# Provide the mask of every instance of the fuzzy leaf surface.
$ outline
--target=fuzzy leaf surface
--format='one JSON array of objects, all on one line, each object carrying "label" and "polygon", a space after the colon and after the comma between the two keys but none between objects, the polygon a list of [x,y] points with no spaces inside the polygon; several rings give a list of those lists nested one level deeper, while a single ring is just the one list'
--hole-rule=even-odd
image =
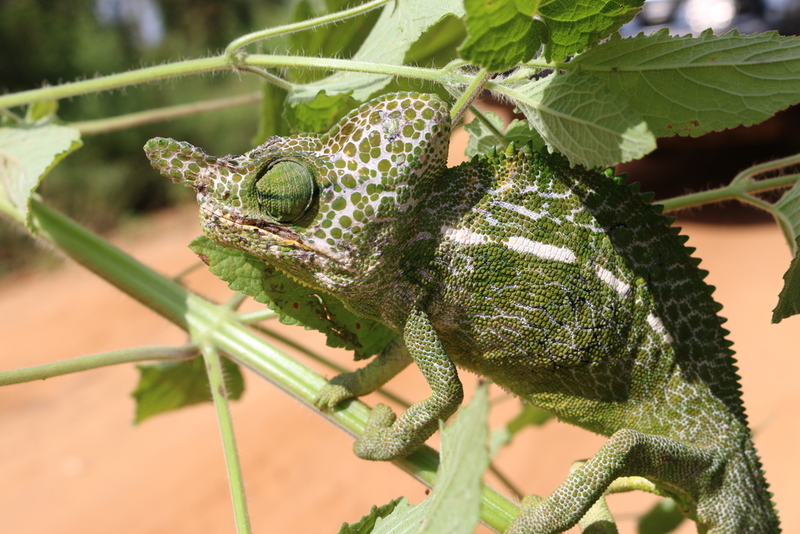
[{"label": "fuzzy leaf surface", "polygon": [[543,56],[549,61],[563,61],[569,56],[582,51],[610,35],[635,16],[645,0],[557,0],[538,2],[534,0],[465,0],[466,21],[469,36],[460,49],[461,57],[490,71],[499,72],[510,69],[533,58],[543,44]]},{"label": "fuzzy leaf surface", "polygon": [[[212,401],[209,382],[203,357],[198,357],[188,361],[168,362],[137,366],[140,372],[139,382],[132,394],[136,401],[136,409],[134,423],[138,424],[148,418],[165,412],[200,403]],[[239,400],[244,390],[244,380],[238,365],[226,358],[221,358],[228,399]]]},{"label": "fuzzy leaf surface", "polygon": [[488,430],[487,423],[489,403],[487,385],[483,384],[477,390],[471,402],[460,409],[455,422],[441,429],[441,462],[437,474],[435,488],[426,501],[430,501],[426,516],[419,531],[422,534],[470,534],[474,531],[480,519],[481,491],[481,482],[483,474],[489,464],[489,453],[487,447]]},{"label": "fuzzy leaf surface", "polygon": [[569,56],[580,52],[613,34],[624,24],[630,21],[640,10],[645,0],[556,0],[549,2],[542,2],[538,15],[546,22],[551,39],[545,44],[544,55],[548,61],[563,61]]},{"label": "fuzzy leaf surface", "polygon": [[469,36],[459,49],[461,57],[492,72],[501,72],[512,68],[519,64],[532,59],[547,37],[547,28],[541,20],[534,20],[530,15],[521,11],[516,0],[465,0],[466,22]]},{"label": "fuzzy leaf surface", "polygon": [[525,84],[506,94],[512,97],[519,110],[523,112],[530,125],[537,130],[549,147],[566,155],[573,164],[580,164],[590,167],[605,166],[638,158],[654,150],[656,146],[655,138],[639,113],[616,94],[598,77],[583,71],[572,71],[567,74],[551,75],[537,81]]},{"label": "fuzzy leaf surface", "polygon": [[487,421],[488,409],[487,386],[479,387],[469,405],[461,408],[454,422],[442,429],[442,445],[441,462],[437,473],[435,489],[420,505],[409,505],[404,497],[400,500],[391,514],[376,521],[375,527],[369,534],[469,534],[474,531],[480,518],[481,478],[489,463],[489,457],[486,442],[488,435]]},{"label": "fuzzy leaf surface", "polygon": [[782,37],[774,32],[744,36],[734,31],[718,37],[708,31],[698,36],[670,36],[665,30],[647,36],[641,35],[624,39],[617,36],[575,58],[571,64],[582,72],[602,80],[608,88],[641,116],[655,136],[688,135],[697,136],[713,131],[761,122],[778,111],[800,101],[800,37]]},{"label": "fuzzy leaf surface", "polygon": [[53,124],[7,128],[0,128],[0,195],[18,210],[23,217],[29,230],[34,230],[31,224],[29,206],[31,196],[45,175],[63,158],[82,145],[79,131],[71,127]]},{"label": "fuzzy leaf surface", "polygon": [[194,240],[189,246],[209,267],[210,271],[227,283],[231,289],[252,297],[278,313],[282,323],[302,326],[319,331],[326,335],[326,341],[329,346],[354,350],[356,359],[364,359],[380,352],[397,334],[377,321],[361,318],[351,312],[335,297],[299,283],[254,256],[218,245],[204,235]]}]

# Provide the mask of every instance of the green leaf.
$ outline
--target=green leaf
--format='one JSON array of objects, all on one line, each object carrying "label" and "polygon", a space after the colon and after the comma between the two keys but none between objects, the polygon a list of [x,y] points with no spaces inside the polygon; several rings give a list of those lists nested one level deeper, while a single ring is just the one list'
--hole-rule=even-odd
[{"label": "green leaf", "polygon": [[435,488],[426,501],[430,501],[428,510],[419,530],[420,534],[471,534],[480,520],[481,486],[482,477],[489,464],[489,455],[486,444],[488,436],[487,420],[488,416],[488,387],[483,383],[477,390],[470,404],[461,408],[454,423],[441,430],[441,462],[437,474]]},{"label": "green leaf", "polygon": [[378,519],[375,523],[375,527],[369,534],[414,534],[419,533],[420,523],[424,518],[429,506],[429,498],[417,505],[410,505],[405,497],[401,497],[395,508],[388,516]]},{"label": "green leaf", "polygon": [[0,196],[17,209],[26,222],[26,226],[34,232],[30,219],[30,198],[44,176],[64,157],[82,145],[79,131],[71,127],[52,124],[46,124],[32,127],[0,128]]},{"label": "green leaf", "polygon": [[292,105],[287,101],[284,111],[284,115],[291,126],[292,133],[299,133],[304,132],[317,133],[326,132],[342,117],[348,112],[358,106],[359,102],[350,97],[350,93],[339,93],[329,97],[323,89],[312,101]]},{"label": "green leaf", "polygon": [[611,92],[624,100],[645,120],[651,132],[658,136],[685,135],[698,136],[708,132],[761,122],[783,108],[800,101],[800,38],[779,36],[776,32],[741,36],[736,30],[718,37],[707,31],[697,37],[687,36],[673,37],[665,30],[649,35],[623,39],[617,36],[575,58],[572,65],[591,77],[604,81]]},{"label": "green leaf", "polygon": [[26,123],[31,124],[46,122],[54,119],[59,106],[57,100],[47,100],[30,104],[27,108],[25,120]]},{"label": "green leaf", "polygon": [[282,323],[303,326],[325,333],[328,346],[355,350],[355,359],[364,359],[376,354],[386,347],[397,334],[379,322],[358,317],[343,306],[342,302],[330,295],[301,284],[256,257],[220,246],[205,236],[200,236],[188,246],[209,266],[209,270],[227,283],[231,289],[252,297],[278,313]]},{"label": "green leaf", "polygon": [[[788,269],[783,275],[784,285],[778,297],[778,303],[773,311],[772,322],[777,323],[783,319],[800,313],[800,252],[795,252],[795,256],[792,260]],[[795,251],[800,250],[800,235],[796,239]]]},{"label": "green leaf", "polygon": [[605,166],[638,158],[654,150],[656,146],[655,139],[638,112],[616,94],[598,77],[584,71],[572,71],[567,74],[550,75],[541,80],[527,84],[503,93],[512,97],[517,107],[523,112],[531,126],[537,130],[548,146],[566,155],[572,164],[579,163],[588,167]]},{"label": "green leaf", "polygon": [[516,0],[465,0],[466,22],[469,36],[459,49],[461,58],[494,72],[501,72],[512,68],[519,64],[531,60],[547,37],[547,29],[542,21],[532,19],[530,14],[526,14],[520,11]]},{"label": "green leaf", "polygon": [[364,516],[357,522],[352,524],[344,523],[341,527],[337,534],[368,534],[372,533],[377,520],[385,517],[392,513],[397,506],[401,503],[407,504],[405,498],[400,497],[380,507],[373,506],[368,514]]},{"label": "green leaf", "polygon": [[480,517],[481,489],[481,478],[489,463],[489,455],[486,447],[488,404],[487,388],[485,384],[479,387],[469,405],[461,408],[454,423],[442,429],[442,446],[441,461],[436,478],[436,486],[426,500],[415,506],[408,504],[405,498],[400,499],[392,513],[376,521],[373,530],[358,533],[385,534],[468,534],[474,531]]},{"label": "green leaf", "polygon": [[[398,65],[402,64],[411,46],[425,31],[448,15],[453,15],[460,18],[464,13],[460,0],[408,0],[401,2],[389,2],[383,10],[372,30],[352,59],[358,61]],[[313,100],[322,89],[330,96],[340,93],[349,93],[355,101],[362,102],[391,82],[391,76],[385,75],[342,71],[315,82],[298,87],[290,93],[289,100],[292,105]]]},{"label": "green leaf", "polygon": [[658,503],[646,514],[639,519],[639,534],[666,534],[673,531],[682,523],[685,518],[678,508],[675,502],[671,499],[667,498]]},{"label": "green leaf", "polygon": [[291,134],[289,126],[283,116],[283,108],[287,93],[286,91],[270,83],[264,83],[262,90],[262,97],[260,108],[258,131],[253,141],[254,146],[262,144],[271,136],[285,136]]},{"label": "green leaf", "polygon": [[781,196],[779,200],[773,204],[774,215],[793,253],[798,253],[798,247],[795,238],[800,235],[800,181]]},{"label": "green leaf", "polygon": [[547,61],[563,61],[569,56],[582,51],[606,38],[635,16],[645,0],[586,0],[579,2],[572,0],[558,0],[540,3],[533,0],[465,0],[466,24],[469,36],[460,49],[461,57],[491,71],[498,72],[510,69],[533,58],[539,49],[544,44],[543,54]]},{"label": "green leaf", "polygon": [[[134,423],[138,424],[148,418],[161,413],[212,400],[208,378],[203,358],[198,357],[188,361],[168,362],[137,366],[140,372],[140,379],[132,395],[136,400],[136,409]],[[228,398],[234,400],[239,399],[244,391],[244,380],[238,365],[226,358],[222,358],[222,363]]]},{"label": "green leaf", "polygon": [[549,61],[563,61],[569,56],[580,52],[608,37],[618,30],[622,25],[630,21],[640,10],[645,0],[584,0],[580,1],[570,0],[557,0],[550,2],[543,2],[538,14],[548,27],[550,38],[544,49],[544,56]]},{"label": "green leaf", "polygon": [[[544,146],[544,141],[536,131],[531,129],[526,122],[515,119],[510,123],[507,129],[503,133],[503,119],[490,111],[482,113],[492,126],[492,130],[483,122],[477,119],[464,126],[465,129],[470,135],[465,152],[465,156],[485,155],[494,147],[501,146],[514,141],[519,147],[531,142],[534,150],[541,150]],[[499,140],[494,132],[502,132],[503,141]]]}]

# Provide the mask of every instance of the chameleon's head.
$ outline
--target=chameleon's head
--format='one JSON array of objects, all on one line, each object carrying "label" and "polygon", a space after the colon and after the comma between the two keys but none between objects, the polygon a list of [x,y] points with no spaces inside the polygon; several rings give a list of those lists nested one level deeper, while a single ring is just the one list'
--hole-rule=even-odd
[{"label": "chameleon's head", "polygon": [[214,157],[188,143],[162,138],[151,139],[144,147],[153,167],[177,183],[182,183],[196,190],[205,234],[221,244],[245,251],[275,265],[303,282],[333,292],[368,275],[398,240],[397,232],[407,230],[402,218],[412,216],[414,208],[430,187],[434,174],[428,169],[444,169],[450,130],[448,105],[433,95],[398,93],[374,100],[353,111],[323,135],[306,134],[270,138],[262,145],[241,156]]}]

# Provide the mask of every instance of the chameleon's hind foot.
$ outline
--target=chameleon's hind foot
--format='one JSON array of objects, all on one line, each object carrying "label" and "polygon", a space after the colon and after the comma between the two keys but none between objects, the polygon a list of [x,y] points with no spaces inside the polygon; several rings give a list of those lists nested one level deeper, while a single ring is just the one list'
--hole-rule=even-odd
[{"label": "chameleon's hind foot", "polygon": [[396,416],[389,406],[378,404],[372,410],[363,435],[357,439],[354,445],[354,452],[359,458],[371,460],[389,460],[406,455],[411,452],[404,444],[402,439],[397,434],[395,426]]}]

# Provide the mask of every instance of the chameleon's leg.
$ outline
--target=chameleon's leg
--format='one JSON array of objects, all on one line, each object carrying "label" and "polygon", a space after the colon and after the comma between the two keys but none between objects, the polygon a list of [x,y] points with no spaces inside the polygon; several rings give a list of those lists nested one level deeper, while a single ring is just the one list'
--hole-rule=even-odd
[{"label": "chameleon's leg", "polygon": [[[598,499],[581,519],[578,523],[581,534],[618,534],[618,530],[614,519],[607,505],[605,496],[609,493],[607,492]],[[581,468],[586,461],[578,461],[573,463],[570,469],[570,474]]]},{"label": "chameleon's leg", "polygon": [[546,499],[531,502],[524,507],[505,534],[548,534],[562,532],[578,523],[581,519],[602,496],[611,483],[617,478],[632,475],[648,476],[682,488],[696,487],[704,475],[708,476],[716,462],[712,453],[706,449],[661,436],[651,435],[628,429],[622,429],[611,436],[606,444],[590,459],[576,470]]},{"label": "chameleon's leg", "polygon": [[354,448],[356,455],[364,459],[379,460],[389,460],[407,455],[424,443],[438,428],[440,420],[446,420],[455,412],[463,399],[463,391],[455,366],[446,353],[439,337],[425,312],[415,309],[408,317],[404,330],[404,340],[409,353],[432,389],[432,394],[422,401],[409,407],[397,420],[390,408],[384,405],[379,405],[374,408],[363,436],[356,441]]},{"label": "chameleon's leg", "polygon": [[601,496],[578,522],[579,527],[582,534],[618,534],[618,530],[606,502],[605,496]]},{"label": "chameleon's leg", "polygon": [[344,400],[365,395],[378,389],[404,369],[413,361],[406,348],[400,335],[373,360],[364,367],[355,371],[341,374],[330,380],[328,385],[319,392],[315,400],[315,404],[322,409],[330,409]]}]

